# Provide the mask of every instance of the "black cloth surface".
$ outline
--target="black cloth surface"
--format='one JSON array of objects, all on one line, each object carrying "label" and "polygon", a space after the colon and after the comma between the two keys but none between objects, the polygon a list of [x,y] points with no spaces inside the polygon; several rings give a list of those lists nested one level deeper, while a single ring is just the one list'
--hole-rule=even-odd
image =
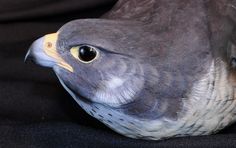
[{"label": "black cloth surface", "polygon": [[120,135],[114,132],[101,123],[86,114],[75,102],[62,87],[56,77],[52,70],[31,64],[25,64],[23,60],[29,46],[36,39],[46,34],[57,31],[62,25],[71,20],[79,18],[98,17],[110,9],[117,0],[35,0],[28,0],[14,1],[0,0],[0,147],[43,147],[41,148],[50,147],[122,147],[156,147],[236,147],[236,124],[232,125],[215,135],[191,137],[177,138],[161,141],[148,141],[131,139]]}]

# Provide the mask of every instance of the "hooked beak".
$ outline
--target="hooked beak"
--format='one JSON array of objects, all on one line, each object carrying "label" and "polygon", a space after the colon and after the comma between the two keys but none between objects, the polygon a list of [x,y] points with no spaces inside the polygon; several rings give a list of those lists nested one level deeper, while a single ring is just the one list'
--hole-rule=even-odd
[{"label": "hooked beak", "polygon": [[30,47],[25,57],[25,62],[29,61],[29,60],[34,62],[42,66],[49,67],[53,67],[56,65],[57,65],[64,68],[71,72],[73,72],[73,68],[67,63],[63,60],[63,59],[58,53],[56,48],[56,44],[58,36],[58,33],[53,33],[51,34],[45,35],[45,36],[40,38],[33,42],[33,43]]}]

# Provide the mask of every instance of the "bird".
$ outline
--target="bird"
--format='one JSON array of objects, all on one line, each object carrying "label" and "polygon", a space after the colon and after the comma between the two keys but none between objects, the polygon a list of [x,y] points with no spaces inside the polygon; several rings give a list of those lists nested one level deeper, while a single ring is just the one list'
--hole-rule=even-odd
[{"label": "bird", "polygon": [[61,84],[78,104],[83,109],[90,115],[121,135],[131,138],[149,140],[159,140],[179,137],[205,135],[213,134],[234,123],[236,119],[236,102],[235,93],[236,79],[235,70],[236,66],[235,25],[236,4],[232,1],[226,0],[215,1],[211,0],[119,0],[111,9],[99,18],[89,18],[73,20],[65,24],[55,33],[48,34],[34,41],[27,52],[25,60],[30,60],[39,65],[52,68]]}]

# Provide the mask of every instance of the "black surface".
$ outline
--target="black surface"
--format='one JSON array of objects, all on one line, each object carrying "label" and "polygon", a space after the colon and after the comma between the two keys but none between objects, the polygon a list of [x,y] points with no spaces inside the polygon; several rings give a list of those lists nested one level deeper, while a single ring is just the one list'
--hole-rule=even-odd
[{"label": "black surface", "polygon": [[45,34],[57,31],[61,25],[76,18],[97,17],[107,11],[114,4],[115,0],[28,0],[14,1],[0,0],[0,147],[58,147],[131,147],[236,147],[236,124],[231,126],[217,134],[209,136],[177,138],[158,142],[156,141],[150,141],[136,140],[124,137],[112,131],[88,115],[81,109],[77,105],[73,100],[61,86],[58,81],[54,73],[49,69],[44,68],[31,64],[24,64],[23,60],[29,46],[35,39]]}]

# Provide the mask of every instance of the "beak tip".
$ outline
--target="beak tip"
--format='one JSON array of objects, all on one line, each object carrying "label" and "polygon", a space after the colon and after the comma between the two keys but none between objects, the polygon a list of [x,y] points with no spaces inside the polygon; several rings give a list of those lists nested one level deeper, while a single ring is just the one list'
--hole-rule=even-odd
[{"label": "beak tip", "polygon": [[28,63],[30,61],[35,62],[35,58],[34,57],[31,53],[31,49],[29,49],[24,59],[24,63]]},{"label": "beak tip", "polygon": [[29,49],[24,59],[24,63],[27,63],[29,59],[30,51],[30,49]]}]

